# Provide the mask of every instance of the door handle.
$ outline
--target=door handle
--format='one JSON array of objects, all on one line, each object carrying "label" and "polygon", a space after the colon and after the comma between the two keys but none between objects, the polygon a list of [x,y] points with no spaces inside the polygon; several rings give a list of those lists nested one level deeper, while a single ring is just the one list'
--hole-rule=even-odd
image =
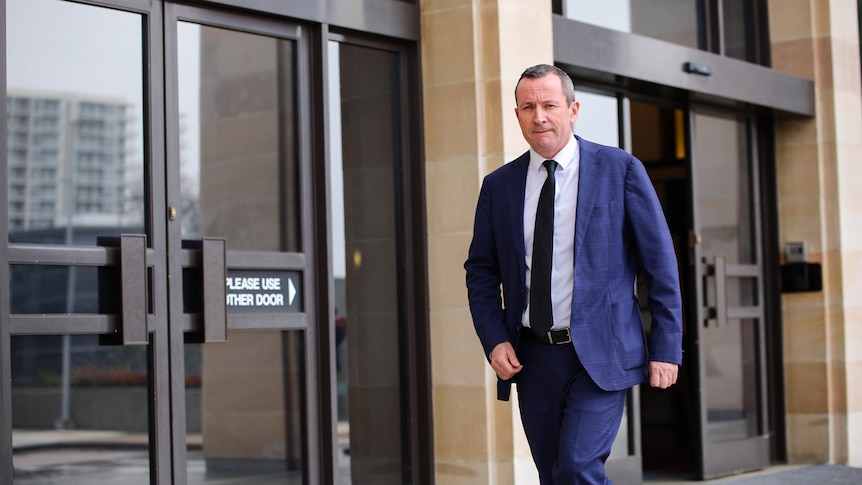
[{"label": "door handle", "polygon": [[140,234],[121,234],[120,239],[121,304],[121,325],[122,341],[124,345],[146,345],[148,341],[147,314],[147,299],[146,235]]},{"label": "door handle", "polygon": [[[706,263],[706,268],[704,280],[711,275],[714,279],[715,297],[715,306],[707,306],[708,313],[705,325],[708,326],[708,319],[714,319],[718,328],[727,324],[727,287],[726,262],[724,257],[720,256],[716,256],[713,263]],[[707,287],[705,280],[704,287]]]},{"label": "door handle", "polygon": [[227,342],[227,314],[226,307],[227,291],[226,280],[227,276],[226,265],[226,240],[222,238],[202,238],[202,245],[203,302],[203,343]]},{"label": "door handle", "polygon": [[[737,304],[729,307],[728,294],[728,278],[758,279],[762,277],[761,273],[762,267],[756,264],[728,264],[723,256],[716,256],[713,263],[706,263],[705,258],[704,288],[707,288],[706,278],[713,277],[715,288],[715,306],[710,306],[705,303],[708,312],[705,324],[708,325],[708,320],[714,319],[717,327],[726,326],[730,320],[749,319],[762,319],[764,315],[760,298],[754,295],[750,304]],[[737,287],[734,291],[742,291]]]}]

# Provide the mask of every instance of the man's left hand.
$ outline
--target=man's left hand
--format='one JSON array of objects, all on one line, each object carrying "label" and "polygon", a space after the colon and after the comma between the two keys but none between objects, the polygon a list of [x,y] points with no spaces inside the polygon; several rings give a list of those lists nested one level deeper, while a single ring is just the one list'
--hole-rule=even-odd
[{"label": "man's left hand", "polygon": [[654,361],[650,361],[649,366],[650,386],[665,389],[676,383],[678,375],[678,364]]}]

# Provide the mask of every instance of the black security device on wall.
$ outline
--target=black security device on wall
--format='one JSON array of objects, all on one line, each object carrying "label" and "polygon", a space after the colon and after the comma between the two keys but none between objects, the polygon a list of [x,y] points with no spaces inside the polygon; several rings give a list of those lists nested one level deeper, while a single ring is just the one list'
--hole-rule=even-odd
[{"label": "black security device on wall", "polygon": [[789,263],[781,266],[781,289],[782,293],[807,292],[822,291],[822,268],[821,263],[817,263],[799,262],[800,263]]},{"label": "black security device on wall", "polygon": [[781,291],[784,293],[822,291],[822,268],[821,263],[814,263],[810,262],[810,255],[809,246],[806,241],[798,241],[785,243],[785,262],[781,267]]}]

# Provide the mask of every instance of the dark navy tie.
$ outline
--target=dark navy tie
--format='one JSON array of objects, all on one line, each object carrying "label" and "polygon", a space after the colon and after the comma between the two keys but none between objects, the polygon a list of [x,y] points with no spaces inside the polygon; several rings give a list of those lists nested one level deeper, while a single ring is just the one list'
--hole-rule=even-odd
[{"label": "dark navy tie", "polygon": [[533,250],[531,272],[530,301],[530,324],[534,333],[541,337],[545,336],[552,326],[553,322],[551,296],[551,272],[553,256],[555,179],[554,173],[558,164],[553,160],[545,160],[544,165],[548,174],[540,193],[537,206],[536,217],[533,239]]}]

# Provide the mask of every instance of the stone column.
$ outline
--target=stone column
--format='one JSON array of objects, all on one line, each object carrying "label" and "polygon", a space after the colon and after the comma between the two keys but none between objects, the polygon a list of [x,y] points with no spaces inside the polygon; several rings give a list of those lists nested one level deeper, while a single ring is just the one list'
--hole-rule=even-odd
[{"label": "stone column", "polygon": [[815,80],[816,116],[812,119],[787,119],[778,121],[776,139],[780,242],[808,241],[813,261],[823,264],[823,292],[784,294],[783,299],[785,390],[789,460],[794,463],[846,463],[862,467],[862,377],[862,357],[858,350],[862,344],[862,215],[862,136],[862,97],[860,93],[860,52],[856,2],[849,0],[770,0],[769,5],[773,68]]},{"label": "stone column", "polygon": [[514,86],[521,72],[530,65],[553,62],[551,2],[536,2],[532,0],[422,0],[422,42],[430,294],[436,481],[452,485],[484,483],[535,483],[535,471],[524,440],[516,403],[496,401],[496,380],[474,332],[466,298],[464,263],[471,237],[474,210],[483,176],[527,149],[514,114]]}]

